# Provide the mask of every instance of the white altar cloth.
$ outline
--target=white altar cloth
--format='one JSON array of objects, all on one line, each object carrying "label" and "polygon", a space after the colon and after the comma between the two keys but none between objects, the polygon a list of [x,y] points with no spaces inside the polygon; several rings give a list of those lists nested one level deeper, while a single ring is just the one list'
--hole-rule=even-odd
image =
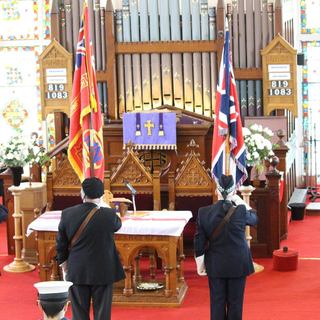
[{"label": "white altar cloth", "polygon": [[[136,215],[129,215],[123,218],[122,219],[122,227],[115,233],[119,234],[140,235],[157,235],[180,236],[185,226],[192,216],[191,211],[138,211]],[[57,232],[61,215],[61,211],[47,211],[28,225],[26,235],[29,236],[34,231],[50,231]]]}]

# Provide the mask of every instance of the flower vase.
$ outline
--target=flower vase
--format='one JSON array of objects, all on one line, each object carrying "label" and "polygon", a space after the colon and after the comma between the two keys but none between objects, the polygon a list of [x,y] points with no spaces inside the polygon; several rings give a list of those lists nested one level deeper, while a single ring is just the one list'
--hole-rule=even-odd
[{"label": "flower vase", "polygon": [[260,186],[260,174],[257,168],[255,167],[253,180],[252,183],[255,188],[261,187]]},{"label": "flower vase", "polygon": [[14,186],[20,186],[23,170],[23,167],[10,167],[12,173],[13,183]]}]

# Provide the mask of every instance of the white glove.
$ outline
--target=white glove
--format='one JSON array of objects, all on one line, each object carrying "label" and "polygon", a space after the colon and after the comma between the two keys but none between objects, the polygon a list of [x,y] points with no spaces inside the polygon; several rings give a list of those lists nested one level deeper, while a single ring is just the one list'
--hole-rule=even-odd
[{"label": "white glove", "polygon": [[197,271],[198,275],[202,276],[206,276],[207,275],[205,266],[204,261],[204,255],[200,255],[202,256],[195,257],[196,264],[197,268]]},{"label": "white glove", "polygon": [[251,210],[252,209],[241,197],[236,194],[235,194],[229,199],[233,202],[238,206],[239,205],[245,205],[245,206],[247,210]]},{"label": "white glove", "polygon": [[102,207],[111,208],[109,204],[107,203],[101,198],[100,200],[99,207]]},{"label": "white glove", "polygon": [[64,281],[68,281],[66,280],[67,272],[67,261],[64,261],[64,262],[60,264],[61,270],[62,268],[62,273],[63,279]]}]

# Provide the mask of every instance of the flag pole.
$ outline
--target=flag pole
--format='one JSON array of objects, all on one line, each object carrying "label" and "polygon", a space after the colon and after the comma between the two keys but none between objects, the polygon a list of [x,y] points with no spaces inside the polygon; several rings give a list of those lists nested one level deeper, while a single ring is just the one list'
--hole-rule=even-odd
[{"label": "flag pole", "polygon": [[[92,95],[94,95],[94,90],[91,85],[92,85],[92,81],[93,79],[92,75],[92,71],[89,67],[88,58],[91,59],[92,55],[92,49],[91,45],[90,40],[88,42],[87,36],[89,36],[89,20],[85,25],[86,29],[87,28],[85,36],[86,45],[88,45],[86,57],[85,62],[86,60],[86,66],[88,78],[89,94],[90,111],[89,126],[89,155],[90,173],[90,177],[94,177],[94,149],[93,122],[92,117],[93,119],[93,113],[92,115],[93,110],[96,110],[96,105],[95,101],[93,101]],[[88,6],[87,1],[88,0],[85,0],[83,4],[83,8],[87,7]],[[87,18],[89,18],[88,15]]]},{"label": "flag pole", "polygon": [[94,149],[93,147],[94,143],[93,131],[93,127],[92,122],[93,124],[92,117],[92,109],[91,107],[90,113],[89,126],[90,130],[89,153],[90,171],[90,177],[94,177],[94,157],[93,153]]},{"label": "flag pole", "polygon": [[226,175],[230,175],[230,149],[229,140],[230,136],[229,138],[229,134],[230,133],[226,134],[225,141],[226,145],[225,146],[225,171]]},{"label": "flag pole", "polygon": [[[225,174],[228,175],[230,174],[230,143],[229,145],[230,133],[229,135],[230,128],[228,128],[228,131],[225,137]],[[225,32],[229,31],[228,20],[226,15],[225,20]],[[228,76],[230,75],[226,75],[226,79]],[[229,51],[227,54],[229,55]],[[228,71],[230,71],[229,69]],[[224,53],[225,55],[225,52]],[[223,60],[223,57],[222,58]],[[229,93],[230,95],[230,92]]]}]

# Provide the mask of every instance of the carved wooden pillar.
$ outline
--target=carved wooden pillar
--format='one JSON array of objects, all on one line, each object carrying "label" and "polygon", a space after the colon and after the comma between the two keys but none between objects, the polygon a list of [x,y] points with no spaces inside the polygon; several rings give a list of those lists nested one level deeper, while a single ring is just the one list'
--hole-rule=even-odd
[{"label": "carved wooden pillar", "polygon": [[[255,189],[253,186],[249,185],[250,186],[241,186],[239,190],[240,191],[244,201],[250,206],[250,197]],[[250,233],[250,226],[246,226],[246,239],[249,247],[251,247],[251,241],[252,237]],[[256,273],[264,270],[264,267],[254,262],[253,261],[255,271]]]},{"label": "carved wooden pillar", "polygon": [[133,278],[135,283],[137,283],[141,282],[142,278],[141,276],[140,265],[140,260],[141,252],[133,259],[135,260],[134,263],[135,266],[134,270],[134,274]]},{"label": "carved wooden pillar", "polygon": [[177,261],[177,277],[179,282],[184,282],[184,274],[183,269],[184,271],[184,266],[183,266],[185,258],[183,246],[183,236],[182,234],[179,238],[178,242]]},{"label": "carved wooden pillar", "polygon": [[155,170],[153,174],[153,210],[161,210],[161,199],[160,182],[160,172],[159,170]]},{"label": "carved wooden pillar", "polygon": [[171,171],[169,171],[168,174],[168,190],[169,202],[168,206],[169,210],[175,210],[175,172]]},{"label": "carved wooden pillar", "polygon": [[[239,190],[240,191],[244,201],[250,206],[250,197],[252,193],[255,189],[253,186],[249,185],[250,186],[241,186]],[[246,226],[246,239],[249,247],[250,247],[250,243],[252,238],[250,234],[250,226]]]},{"label": "carved wooden pillar", "polygon": [[[47,179],[46,183],[47,189],[47,210],[51,210],[52,209],[54,197],[53,192],[53,173],[48,171],[47,170]],[[48,170],[48,168],[46,169]]]},{"label": "carved wooden pillar", "polygon": [[270,241],[269,254],[272,255],[273,251],[280,248],[280,210],[279,191],[279,187],[281,175],[276,167],[279,163],[278,157],[274,156],[271,162],[271,169],[266,173],[267,183],[267,188],[269,192],[270,201],[269,204],[269,229]]},{"label": "carved wooden pillar", "polygon": [[282,172],[283,176],[283,194],[280,204],[280,236],[281,240],[287,238],[288,228],[288,210],[287,206],[288,202],[287,192],[288,194],[287,183],[287,179],[286,156],[289,149],[285,144],[283,140],[284,134],[280,128],[277,133],[279,140],[277,143],[277,148],[273,150],[275,154],[279,159],[279,163],[277,169]]},{"label": "carved wooden pillar", "polygon": [[105,170],[104,175],[104,183],[105,189],[109,190],[110,192],[111,190],[111,183],[110,185],[111,179],[111,172],[109,170]]},{"label": "carved wooden pillar", "polygon": [[125,286],[123,290],[123,292],[124,296],[128,297],[132,295],[133,294],[132,283],[132,267],[129,261],[127,261],[127,263],[123,265],[123,268],[126,276],[125,281]]}]

